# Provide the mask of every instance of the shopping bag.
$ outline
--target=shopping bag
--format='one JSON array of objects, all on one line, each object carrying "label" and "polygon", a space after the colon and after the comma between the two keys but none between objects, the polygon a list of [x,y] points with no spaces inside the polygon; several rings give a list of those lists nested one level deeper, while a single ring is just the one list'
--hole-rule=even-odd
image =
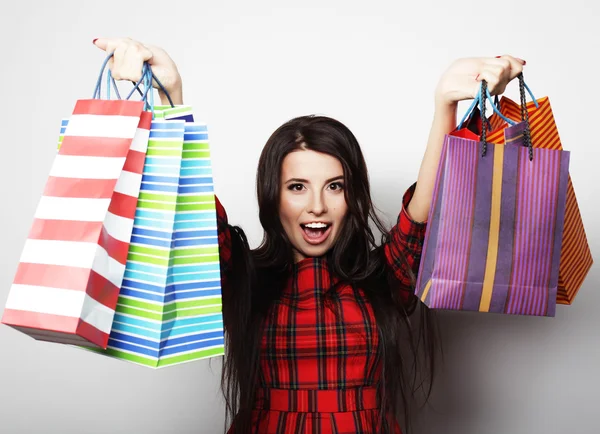
[{"label": "shopping bag", "polygon": [[154,368],[169,366],[224,354],[224,345],[218,239],[211,162],[206,124],[194,123],[190,106],[163,107],[156,106],[154,113],[141,187],[125,274],[120,293],[107,349],[96,351],[104,355]]},{"label": "shopping bag", "polygon": [[33,224],[23,249],[17,271],[7,299],[1,322],[39,340],[106,348],[119,290],[124,274],[137,197],[141,182],[141,173],[151,118],[143,115],[143,102],[92,99],[77,101],[61,141],[61,146],[54,160],[43,194],[36,210]]},{"label": "shopping bag", "polygon": [[524,121],[504,129],[504,145],[488,143],[484,131],[481,140],[474,140],[450,134],[446,136],[438,169],[416,288],[416,293],[429,308],[542,316],[554,316],[555,312],[559,262],[563,228],[568,178],[569,151],[532,148],[529,138],[528,123]]},{"label": "shopping bag", "polygon": [[[576,296],[592,266],[593,260],[574,189],[570,175],[567,188],[566,211],[559,272],[557,303],[562,304],[572,304]],[[531,136],[534,147],[558,150],[563,149],[548,96],[526,103],[530,124]],[[521,106],[504,95],[499,101],[500,113],[511,120],[520,121],[522,116]],[[506,126],[506,122],[494,112],[489,120],[494,131],[487,136],[489,142],[502,144],[504,140],[502,129]]]}]

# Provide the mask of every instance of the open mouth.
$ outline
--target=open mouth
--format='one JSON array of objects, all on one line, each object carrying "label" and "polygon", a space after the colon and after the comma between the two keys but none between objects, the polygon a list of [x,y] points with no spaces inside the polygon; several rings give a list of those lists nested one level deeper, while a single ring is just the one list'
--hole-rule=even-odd
[{"label": "open mouth", "polygon": [[314,223],[302,224],[300,225],[303,231],[304,238],[307,243],[315,245],[324,242],[330,234],[332,225],[328,223],[322,223]]}]

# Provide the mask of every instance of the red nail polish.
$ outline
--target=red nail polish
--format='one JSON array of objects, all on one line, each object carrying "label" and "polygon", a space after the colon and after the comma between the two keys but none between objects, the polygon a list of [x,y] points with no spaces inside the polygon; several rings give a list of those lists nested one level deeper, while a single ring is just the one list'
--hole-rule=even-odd
[{"label": "red nail polish", "polygon": [[478,74],[475,79],[477,82],[478,80],[478,79],[480,75],[481,74]]},{"label": "red nail polish", "polygon": [[501,58],[503,56],[496,56],[496,58]]},{"label": "red nail polish", "polygon": [[93,38],[93,44],[95,44],[95,43],[98,39],[99,38],[95,38],[94,40]]}]

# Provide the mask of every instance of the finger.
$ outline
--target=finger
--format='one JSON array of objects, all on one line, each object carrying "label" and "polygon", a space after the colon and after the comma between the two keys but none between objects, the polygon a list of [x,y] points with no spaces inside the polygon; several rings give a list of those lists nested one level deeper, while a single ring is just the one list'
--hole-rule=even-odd
[{"label": "finger", "polygon": [[127,38],[98,38],[93,40],[93,44],[97,47],[107,52],[113,52],[116,47],[121,44],[131,39]]},{"label": "finger", "polygon": [[503,55],[495,60],[508,61],[510,66],[510,71],[509,80],[513,79],[523,72],[523,68],[526,63],[524,60],[508,55]]},{"label": "finger", "polygon": [[526,65],[526,61],[520,58],[506,54],[503,55],[495,57],[498,58],[502,58],[510,60],[512,62],[516,62],[524,66]]},{"label": "finger", "polygon": [[153,53],[139,42],[126,38],[121,39],[99,40],[100,47],[113,54],[112,58],[109,63],[109,67],[113,75],[116,80],[122,80],[139,81],[141,77],[144,62],[152,59]]},{"label": "finger", "polygon": [[478,82],[478,88],[479,90],[480,82],[484,79],[487,83],[488,89],[491,95],[496,95],[504,93],[506,86],[508,83],[508,79],[504,77],[505,71],[501,66],[497,65],[486,65],[481,71],[479,75],[476,80]]},{"label": "finger", "polygon": [[107,50],[108,40],[107,38],[97,38],[93,40],[93,43],[94,45],[102,50],[106,51]]},{"label": "finger", "polygon": [[138,81],[141,79],[144,60],[144,56],[133,46],[130,44],[122,44],[117,47],[114,52],[114,66],[113,75],[116,80],[121,80]]},{"label": "finger", "polygon": [[127,80],[138,81],[141,77],[144,63],[149,61],[153,58],[153,53],[140,43],[134,42],[136,43],[128,44],[125,52],[124,63],[122,73]]},{"label": "finger", "polygon": [[130,48],[136,52],[136,54],[142,58],[144,62],[151,62],[151,61],[153,57],[153,51],[151,50],[146,46],[140,43],[136,42],[137,43],[132,44]]},{"label": "finger", "polygon": [[162,57],[167,54],[161,48],[154,45],[144,44],[143,43],[143,47],[147,49],[150,52],[151,56],[148,60],[147,58],[148,63],[152,64],[154,60],[155,56]]},{"label": "finger", "polygon": [[492,65],[498,66],[504,69],[508,70],[512,68],[512,64],[511,63],[508,59],[498,58],[490,58],[485,60],[483,63],[483,66]]},{"label": "finger", "polygon": [[478,81],[483,80],[482,75],[485,73],[487,77],[492,79],[485,79],[488,81],[488,85],[491,85],[503,80],[508,81],[509,74],[509,70],[502,65],[494,64],[484,64],[481,68],[480,73],[478,77]]},{"label": "finger", "polygon": [[130,38],[98,38],[93,40],[94,45],[108,53],[113,53],[117,47],[122,46],[131,46],[136,48],[143,56],[144,60],[148,60],[152,58],[152,51],[139,42],[134,40]]},{"label": "finger", "polygon": [[113,51],[113,56],[111,60],[113,65],[109,65],[112,75],[115,80],[123,80],[123,61],[125,54],[127,48],[125,44],[117,46]]}]

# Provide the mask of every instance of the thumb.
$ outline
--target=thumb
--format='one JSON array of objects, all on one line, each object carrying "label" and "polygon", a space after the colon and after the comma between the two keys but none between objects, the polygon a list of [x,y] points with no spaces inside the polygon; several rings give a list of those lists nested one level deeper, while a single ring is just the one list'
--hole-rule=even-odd
[{"label": "thumb", "polygon": [[120,38],[97,38],[93,40],[93,44],[104,51],[111,53],[115,51],[119,44],[126,41],[126,39]]},{"label": "thumb", "polygon": [[523,60],[509,55],[497,56],[497,58],[504,58],[510,62],[510,80],[512,80],[518,76],[519,74],[523,72],[524,67],[527,63]]},{"label": "thumb", "polygon": [[97,47],[105,51],[107,50],[108,46],[108,39],[104,38],[97,38],[93,40],[93,44]]}]

